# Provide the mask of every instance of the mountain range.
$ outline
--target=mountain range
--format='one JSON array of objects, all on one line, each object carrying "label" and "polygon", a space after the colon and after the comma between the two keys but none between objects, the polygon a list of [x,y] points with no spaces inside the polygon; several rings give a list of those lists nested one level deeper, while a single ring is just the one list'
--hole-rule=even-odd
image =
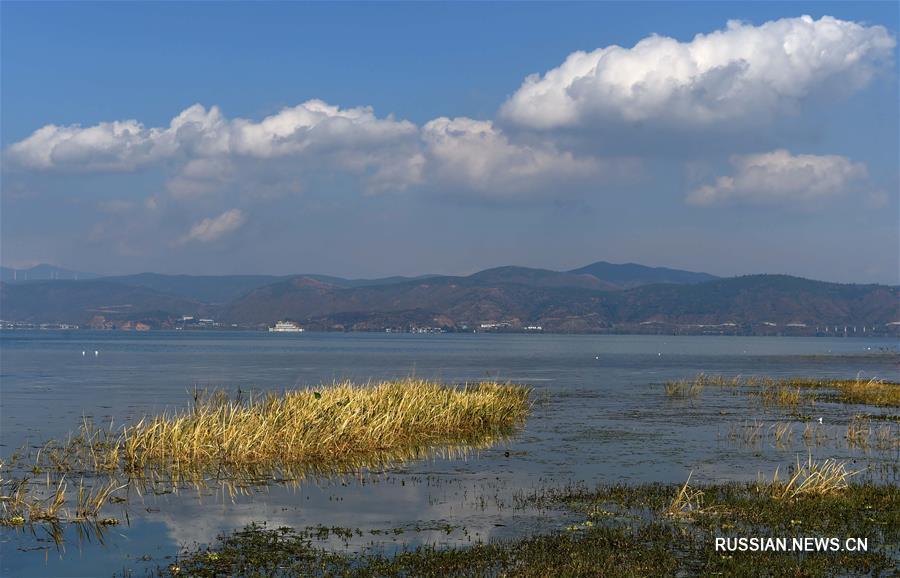
[{"label": "mountain range", "polygon": [[108,328],[141,326],[157,328],[193,327],[201,317],[206,326],[261,328],[280,320],[293,320],[309,328],[323,330],[367,330],[439,328],[446,330],[538,330],[558,332],[611,332],[770,333],[811,334],[853,327],[866,332],[896,334],[900,317],[900,286],[839,284],[782,275],[754,275],[721,279],[711,274],[633,264],[614,264],[600,261],[568,272],[513,266],[492,268],[467,276],[433,275],[371,279],[349,279],[315,274],[280,276],[254,275],[210,276],[143,274],[94,278],[80,272],[77,280],[53,272],[51,279],[34,280],[33,269],[27,281],[4,274],[0,287],[0,317],[6,323],[66,323]]}]

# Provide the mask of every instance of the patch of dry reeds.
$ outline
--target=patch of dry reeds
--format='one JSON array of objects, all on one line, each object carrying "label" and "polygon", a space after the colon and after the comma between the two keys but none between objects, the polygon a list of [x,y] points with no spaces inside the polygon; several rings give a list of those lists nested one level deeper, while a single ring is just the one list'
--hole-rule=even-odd
[{"label": "patch of dry reeds", "polygon": [[829,459],[819,462],[813,461],[811,455],[807,462],[803,463],[798,459],[790,478],[783,482],[779,478],[779,472],[777,468],[769,487],[772,497],[780,500],[811,496],[824,496],[838,493],[847,488],[849,479],[860,471],[848,471],[846,462]]},{"label": "patch of dry reeds", "polygon": [[338,463],[380,453],[455,443],[511,430],[523,422],[529,410],[529,390],[523,386],[486,382],[456,388],[422,380],[409,379],[362,386],[345,383],[323,388],[264,395],[244,401],[232,400],[222,393],[200,394],[188,410],[144,419],[123,431],[121,443],[121,455],[127,471],[141,471],[149,467],[170,467],[177,470],[214,467],[237,468],[243,467]]}]

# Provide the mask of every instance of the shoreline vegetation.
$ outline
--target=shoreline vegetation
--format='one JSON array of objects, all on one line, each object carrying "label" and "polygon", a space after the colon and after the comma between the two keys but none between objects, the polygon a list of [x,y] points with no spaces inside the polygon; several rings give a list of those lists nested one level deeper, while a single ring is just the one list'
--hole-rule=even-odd
[{"label": "shoreline vegetation", "polygon": [[[191,576],[212,577],[239,575],[282,576],[511,576],[785,575],[798,576],[890,574],[900,561],[895,545],[900,538],[900,495],[894,486],[846,483],[851,473],[842,462],[799,462],[789,480],[781,481],[776,473],[771,482],[708,484],[695,486],[670,484],[602,485],[590,490],[581,485],[517,496],[518,507],[536,507],[551,510],[563,509],[579,520],[555,532],[516,539],[490,541],[467,547],[420,546],[389,553],[377,550],[350,553],[333,551],[315,545],[316,532],[252,524],[241,530],[219,536],[213,544],[185,548],[176,561],[155,571],[159,577]],[[868,550],[863,552],[845,550],[812,552],[715,550],[716,538],[735,541],[743,535],[762,539],[823,538],[840,536],[864,539]],[[350,536],[363,533],[358,529],[332,528],[330,532]]]},{"label": "shoreline vegetation", "polygon": [[[893,479],[877,484],[849,461],[816,457],[809,455],[754,482],[692,483],[690,474],[683,484],[656,483],[546,486],[514,494],[512,507],[540,514],[544,531],[499,540],[477,541],[470,546],[396,545],[372,542],[371,547],[335,549],[328,536],[335,536],[349,546],[351,537],[402,531],[389,529],[272,527],[256,522],[203,544],[183,545],[175,558],[145,570],[160,577],[279,576],[429,576],[764,575],[884,575],[900,565],[900,494]],[[455,456],[494,445],[521,430],[534,404],[532,389],[521,385],[485,382],[455,386],[412,378],[361,385],[338,383],[325,387],[252,395],[195,389],[189,407],[144,418],[117,430],[97,428],[88,420],[64,442],[52,442],[0,464],[0,524],[18,532],[43,527],[53,539],[62,542],[63,524],[74,523],[102,541],[103,529],[121,522],[106,515],[110,504],[127,504],[133,492],[171,493],[182,487],[217,483],[238,494],[255,485],[296,484],[307,475],[329,476],[393,466],[439,453]],[[728,388],[807,425],[800,436],[807,448],[828,442],[826,432],[797,409],[822,401],[878,407],[882,414],[867,417],[890,420],[878,429],[854,416],[847,426],[846,447],[898,452],[900,440],[893,424],[900,384],[877,380],[816,380],[804,378],[730,377],[702,374],[664,384],[669,398],[698,400],[706,388]],[[858,538],[867,540],[868,551],[716,551],[716,540],[745,538]],[[734,429],[728,436],[755,445],[765,434],[777,447],[790,448],[794,423],[753,424]],[[9,479],[8,471],[26,475]]]},{"label": "shoreline vegetation", "polygon": [[[530,387],[486,381],[456,387],[413,378],[360,385],[347,382],[319,388],[244,396],[240,392],[232,399],[223,391],[194,390],[192,405],[184,410],[147,417],[116,432],[112,427],[101,430],[85,419],[79,431],[64,442],[49,441],[33,455],[15,455],[6,463],[0,463],[0,526],[20,526],[37,522],[53,523],[86,522],[114,525],[117,520],[99,517],[101,509],[109,500],[125,500],[114,495],[117,491],[134,485],[138,489],[186,482],[201,486],[210,477],[238,487],[279,481],[290,484],[309,475],[338,475],[389,466],[438,454],[463,455],[469,451],[490,446],[514,434],[531,411]],[[72,502],[69,480],[79,478],[73,513],[66,506]],[[24,469],[30,476],[8,479],[2,473]],[[85,478],[93,480],[93,485],[85,487]]]}]

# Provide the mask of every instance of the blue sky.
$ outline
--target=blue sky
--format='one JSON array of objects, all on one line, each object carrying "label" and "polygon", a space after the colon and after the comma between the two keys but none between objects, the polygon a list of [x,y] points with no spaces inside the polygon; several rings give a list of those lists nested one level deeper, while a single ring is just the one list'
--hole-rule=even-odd
[{"label": "blue sky", "polygon": [[[837,281],[898,282],[898,140],[897,3],[633,3],[551,4],[31,3],[2,3],[2,261],[15,267],[41,262],[103,273],[154,271],[178,273],[313,272],[358,276],[436,272],[467,273],[501,263],[569,269],[599,259],[682,267],[722,274],[781,272]],[[560,68],[576,50],[588,53],[588,72]],[[175,128],[172,120],[195,104],[202,105]],[[532,90],[524,85],[530,74],[541,74]]]}]

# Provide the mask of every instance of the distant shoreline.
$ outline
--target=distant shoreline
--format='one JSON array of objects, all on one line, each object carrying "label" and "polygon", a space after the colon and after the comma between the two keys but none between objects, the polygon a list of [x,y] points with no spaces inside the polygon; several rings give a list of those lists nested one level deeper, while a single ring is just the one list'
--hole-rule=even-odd
[{"label": "distant shoreline", "polygon": [[605,335],[628,336],[710,337],[790,337],[882,339],[900,338],[900,330],[894,332],[840,333],[795,333],[789,332],[755,333],[699,331],[684,329],[671,332],[628,331],[615,329],[591,331],[565,331],[487,330],[401,330],[395,329],[387,330],[329,329],[307,328],[300,332],[270,332],[264,327],[231,327],[174,329],[170,328],[155,328],[147,330],[119,329],[100,329],[88,327],[16,327],[2,326],[0,333],[28,332],[61,333],[90,332],[114,335],[125,335],[151,333],[156,334],[172,334],[247,333],[272,335],[274,339],[293,336],[299,338],[309,334],[434,335],[444,334],[465,335],[543,335],[600,336]]}]

